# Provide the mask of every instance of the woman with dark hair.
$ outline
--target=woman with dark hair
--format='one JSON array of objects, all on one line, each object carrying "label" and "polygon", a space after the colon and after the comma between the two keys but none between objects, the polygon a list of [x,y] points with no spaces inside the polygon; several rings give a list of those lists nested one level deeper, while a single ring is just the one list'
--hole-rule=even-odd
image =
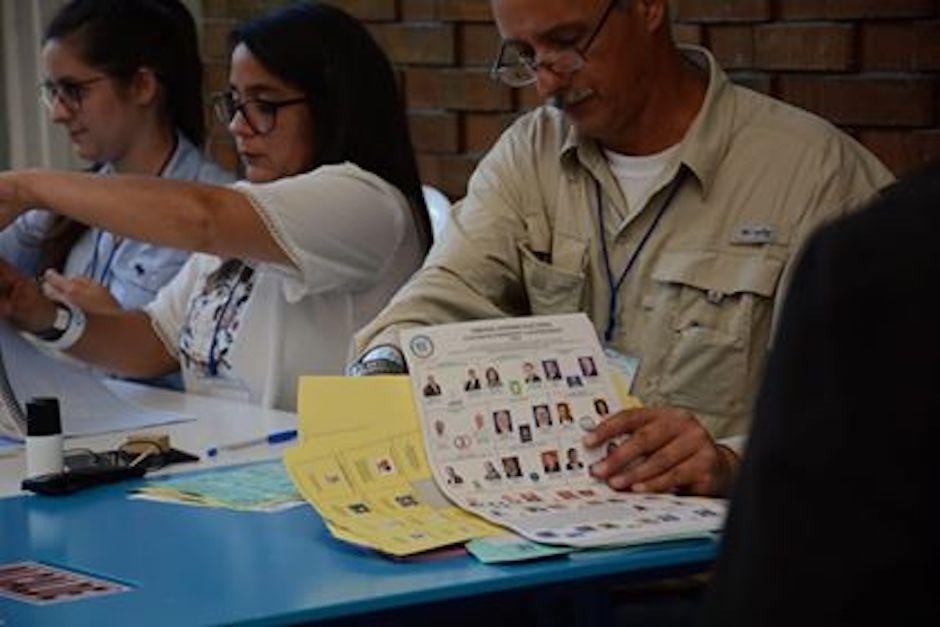
[{"label": "woman with dark hair", "polygon": [[[227,183],[234,178],[200,153],[205,134],[201,63],[193,18],[179,0],[73,0],[60,9],[44,32],[42,54],[45,76],[41,94],[52,121],[67,130],[77,156],[94,164],[92,171],[101,174],[129,173],[160,176],[172,179]],[[0,234],[0,256],[28,275],[45,276],[44,297],[65,300],[89,310],[141,307],[151,301],[162,286],[169,282],[186,261],[190,253],[131,239],[38,209],[23,215]],[[43,298],[38,284],[31,284],[35,299]],[[129,203],[121,209],[132,215],[138,208]]]},{"label": "woman with dark hair", "polygon": [[[217,395],[235,395],[261,405],[290,409],[296,406],[296,380],[301,373],[341,374],[353,332],[373,317],[420,264],[430,242],[429,221],[424,208],[405,118],[390,65],[365,28],[342,11],[325,4],[303,2],[270,13],[234,30],[229,90],[216,99],[216,113],[229,125],[248,180],[226,187],[118,176],[106,181],[78,174],[27,172],[0,175],[0,224],[12,220],[31,204],[42,204],[74,219],[161,244],[199,252],[144,311],[83,314],[79,308],[64,306],[62,331],[50,343],[84,360],[130,376],[154,376],[181,366],[187,390]],[[0,312],[23,330],[50,336],[58,313],[22,299],[20,285],[0,272],[0,281],[9,283],[0,298]],[[122,206],[141,206],[140,215],[128,216]]]},{"label": "woman with dark hair", "polygon": [[501,378],[496,368],[492,367],[487,367],[484,372],[486,383],[488,388],[498,388],[502,386]]}]

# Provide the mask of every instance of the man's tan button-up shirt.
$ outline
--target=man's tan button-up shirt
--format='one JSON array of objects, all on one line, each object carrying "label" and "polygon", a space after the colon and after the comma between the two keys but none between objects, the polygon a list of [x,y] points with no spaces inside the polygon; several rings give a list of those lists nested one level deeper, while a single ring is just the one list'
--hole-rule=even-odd
[{"label": "man's tan button-up shirt", "polygon": [[[610,266],[615,282],[648,232],[648,238],[618,291],[611,347],[641,360],[633,392],[647,404],[667,404],[690,409],[698,415],[714,437],[745,435],[786,280],[803,242],[818,225],[862,204],[893,178],[880,162],[850,137],[811,114],[731,83],[706,50],[688,47],[682,53],[709,70],[709,84],[704,104],[680,145],[677,160],[640,211],[630,211],[598,143],[579,138],[562,113],[545,106],[517,120],[480,164],[469,184],[467,196],[454,207],[444,236],[436,243],[424,265],[381,314],[356,336],[357,354],[378,344],[397,344],[397,332],[401,327],[497,317],[586,311],[602,337],[608,326],[611,293],[601,240],[599,212],[603,212]],[[675,185],[675,195],[664,209]]]}]

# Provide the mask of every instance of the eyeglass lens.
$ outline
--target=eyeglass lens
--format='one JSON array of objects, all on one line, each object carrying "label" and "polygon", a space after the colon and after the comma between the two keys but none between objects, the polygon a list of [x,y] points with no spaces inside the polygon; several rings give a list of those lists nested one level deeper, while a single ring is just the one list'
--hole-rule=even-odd
[{"label": "eyeglass lens", "polygon": [[84,100],[91,85],[106,78],[100,76],[81,81],[57,81],[47,80],[40,84],[40,96],[43,103],[50,111],[54,108],[57,100],[67,108],[73,111],[80,110]]},{"label": "eyeglass lens", "polygon": [[237,113],[241,112],[246,122],[255,133],[264,134],[273,130],[276,108],[269,103],[253,100],[237,101],[231,92],[225,92],[217,97],[215,104],[215,109],[217,117],[222,124],[229,125]]}]

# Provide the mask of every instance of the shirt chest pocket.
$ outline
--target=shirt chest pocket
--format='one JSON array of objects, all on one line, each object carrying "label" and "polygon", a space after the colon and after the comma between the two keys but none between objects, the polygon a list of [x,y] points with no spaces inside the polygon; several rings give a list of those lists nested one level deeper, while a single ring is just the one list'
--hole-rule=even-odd
[{"label": "shirt chest pocket", "polygon": [[709,251],[684,251],[664,254],[652,275],[659,287],[659,314],[661,323],[670,325],[664,335],[669,338],[660,349],[665,351],[659,391],[667,402],[717,416],[741,415],[750,409],[770,334],[774,296],[783,265],[779,260],[755,254],[737,254]]},{"label": "shirt chest pocket", "polygon": [[573,272],[560,268],[540,259],[527,246],[518,246],[521,262],[522,276],[530,309],[532,315],[541,315],[578,312],[582,310],[586,278],[583,271]]},{"label": "shirt chest pocket", "polygon": [[109,283],[109,289],[124,309],[138,309],[152,301],[161,288],[171,281],[179,271],[186,259],[186,255],[181,255],[160,259],[137,259],[127,263],[114,264]]}]

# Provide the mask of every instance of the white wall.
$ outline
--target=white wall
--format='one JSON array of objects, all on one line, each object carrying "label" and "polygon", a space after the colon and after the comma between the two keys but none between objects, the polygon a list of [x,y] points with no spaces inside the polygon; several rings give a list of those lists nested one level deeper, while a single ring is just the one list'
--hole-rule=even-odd
[{"label": "white wall", "polygon": [[[0,80],[0,171],[9,168],[8,155],[8,126],[6,110],[6,92],[5,81]],[[3,22],[3,11],[0,11],[0,68],[4,68],[4,52],[2,44]]]},{"label": "white wall", "polygon": [[9,166],[13,168],[31,167],[80,168],[83,164],[71,154],[67,136],[63,130],[54,127],[49,121],[44,108],[39,100],[38,87],[42,75],[39,54],[43,28],[64,0],[3,0],[3,31],[2,38],[4,53],[5,108],[8,133],[8,146]]}]

